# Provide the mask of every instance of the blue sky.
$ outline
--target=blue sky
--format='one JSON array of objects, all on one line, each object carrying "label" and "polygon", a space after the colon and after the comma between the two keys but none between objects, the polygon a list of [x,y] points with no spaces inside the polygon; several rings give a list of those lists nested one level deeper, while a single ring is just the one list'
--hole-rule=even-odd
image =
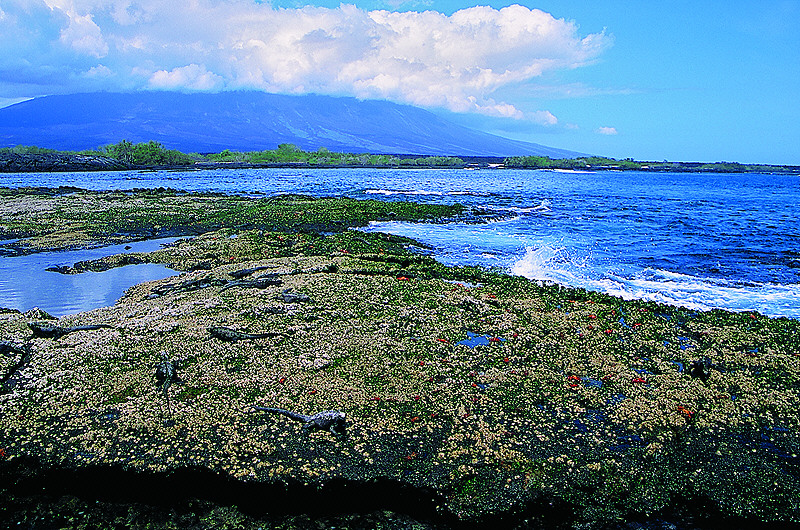
[{"label": "blue sky", "polygon": [[347,4],[325,1],[196,0],[184,3],[165,0],[0,0],[0,105],[42,95],[74,92],[148,90],[211,91],[252,89],[286,93],[316,93],[382,99],[425,107],[460,123],[506,136],[571,150],[641,160],[729,161],[800,164],[800,0],[642,2],[638,1],[545,0],[533,2],[357,1]]}]

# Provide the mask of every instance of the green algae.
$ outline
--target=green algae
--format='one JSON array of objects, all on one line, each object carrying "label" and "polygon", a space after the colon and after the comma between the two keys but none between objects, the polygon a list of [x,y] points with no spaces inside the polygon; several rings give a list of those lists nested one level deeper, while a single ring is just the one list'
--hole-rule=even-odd
[{"label": "green algae", "polygon": [[[460,520],[475,521],[545,497],[570,505],[570,521],[600,524],[670,512],[677,503],[697,502],[725,515],[794,523],[800,519],[798,467],[800,448],[798,322],[751,313],[699,312],[537,283],[478,268],[449,268],[409,250],[410,239],[344,230],[330,234],[251,227],[245,229],[221,228],[140,257],[184,270],[180,281],[209,280],[206,287],[152,298],[154,290],[177,281],[169,279],[133,287],[117,305],[62,319],[61,326],[104,322],[115,329],[78,332],[57,340],[29,338],[25,314],[0,314],[0,338],[31,345],[31,361],[20,371],[19,383],[2,400],[0,444],[9,462],[31,454],[46,466],[116,465],[140,472],[160,473],[194,466],[244,482],[326,484],[336,480],[366,481],[386,478],[441,494],[443,510]],[[348,414],[348,436],[337,439],[325,432],[307,433],[289,419],[243,413],[253,403],[311,413],[332,408]],[[263,289],[224,289],[210,280],[230,280],[232,271],[264,266],[279,276],[284,285]],[[163,350],[178,362],[182,384],[171,387],[173,410],[170,416],[152,375]],[[216,341],[205,331],[213,324],[255,333],[276,332],[281,337],[232,343]],[[324,201],[293,198],[270,201],[274,218],[282,217],[276,205],[301,203],[325,211]],[[692,361],[708,357],[712,367],[706,380],[689,375]],[[457,344],[470,333],[498,339],[473,348]],[[279,297],[284,288],[308,295],[312,301],[287,303]],[[87,425],[86,418],[106,418]]]},{"label": "green algae", "polygon": [[172,235],[191,235],[228,228],[241,231],[253,228],[278,232],[318,234],[366,225],[371,220],[432,220],[461,214],[464,208],[458,205],[426,205],[407,202],[388,203],[372,200],[357,200],[344,198],[318,199],[311,197],[294,195],[254,198],[211,193],[195,194],[163,189],[122,192],[99,192],[75,189],[18,189],[0,188],[0,239],[25,238],[15,244],[18,248],[30,250],[59,249],[91,244],[118,242]]}]

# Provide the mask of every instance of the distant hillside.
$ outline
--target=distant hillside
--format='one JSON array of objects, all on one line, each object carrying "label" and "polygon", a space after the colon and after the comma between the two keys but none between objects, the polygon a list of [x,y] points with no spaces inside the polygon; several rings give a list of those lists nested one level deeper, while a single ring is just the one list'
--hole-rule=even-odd
[{"label": "distant hillside", "polygon": [[245,151],[271,149],[282,143],[292,143],[305,150],[315,150],[321,147],[344,152],[398,153],[434,155],[493,156],[531,155],[570,159],[579,153],[504,138],[453,124],[423,109],[381,101],[371,101],[323,96],[290,96],[250,92],[228,92],[213,94],[186,94],[170,92],[139,92],[135,93],[97,93],[42,97],[0,109],[0,146],[33,145],[63,150],[91,149],[125,139],[135,142],[155,140],[170,148],[188,152],[218,152],[224,149]]}]

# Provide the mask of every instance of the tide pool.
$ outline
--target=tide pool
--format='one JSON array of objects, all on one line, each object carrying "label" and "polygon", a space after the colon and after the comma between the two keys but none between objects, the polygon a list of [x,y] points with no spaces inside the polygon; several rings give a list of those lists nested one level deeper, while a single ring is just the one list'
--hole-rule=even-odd
[{"label": "tide pool", "polygon": [[50,266],[71,265],[79,261],[96,259],[106,256],[128,252],[146,252],[158,249],[160,245],[172,242],[176,237],[155,240],[135,242],[127,244],[60,252],[46,252],[22,256],[0,257],[0,306],[24,311],[37,307],[57,317],[111,305],[124,294],[125,290],[137,284],[168,277],[177,273],[161,264],[144,264],[128,265],[101,272],[85,272],[80,274],[68,275],[44,270]]}]

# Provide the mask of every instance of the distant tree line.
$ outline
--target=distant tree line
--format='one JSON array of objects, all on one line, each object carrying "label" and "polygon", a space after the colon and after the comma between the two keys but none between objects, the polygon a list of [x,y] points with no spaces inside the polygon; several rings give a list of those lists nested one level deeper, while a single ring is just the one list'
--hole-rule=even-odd
[{"label": "distant tree line", "polygon": [[129,166],[182,166],[195,164],[196,158],[175,149],[167,149],[158,142],[151,141],[134,144],[126,139],[118,143],[105,146],[98,149],[95,153],[115,159]]},{"label": "distant tree line", "polygon": [[400,157],[393,155],[333,152],[323,147],[315,151],[305,151],[293,144],[285,143],[272,150],[240,152],[226,149],[221,152],[200,155],[196,153],[187,154],[173,149],[167,149],[160,143],[153,141],[137,143],[124,140],[117,143],[100,147],[94,150],[74,151],[61,151],[33,146],[19,146],[7,148],[0,148],[0,153],[35,154],[47,154],[58,153],[103,156],[111,158],[129,167],[182,166],[203,162],[253,164],[299,164],[317,166],[423,167],[464,167],[464,162],[461,158],[438,156]]},{"label": "distant tree line", "polygon": [[158,142],[152,141],[135,143],[125,140],[118,143],[107,145],[94,150],[70,151],[62,151],[34,146],[18,146],[6,148],[0,148],[0,153],[26,154],[30,155],[53,154],[70,154],[108,157],[118,161],[127,166],[133,167],[142,166],[182,166],[194,164],[199,155],[189,155],[175,149],[167,149]]},{"label": "distant tree line", "polygon": [[[290,143],[280,144],[277,149],[269,150],[240,152],[226,149],[221,152],[208,154],[186,153],[173,149],[168,149],[158,142],[152,141],[137,143],[124,140],[94,150],[78,151],[61,151],[33,146],[20,146],[0,148],[0,153],[31,154],[73,154],[103,156],[113,159],[128,167],[187,166],[200,162],[229,163],[250,165],[293,164],[321,167],[434,167],[457,168],[468,166],[462,158],[439,156],[406,156],[398,155],[333,152],[323,146],[315,151],[305,151]],[[692,172],[786,172],[799,173],[800,167],[751,164],[728,162],[703,163],[697,162],[639,162],[630,158],[619,160],[605,157],[591,156],[568,159],[554,159],[544,156],[515,156],[504,159],[504,166],[508,168],[580,170],[626,170]]]},{"label": "distant tree line", "polygon": [[544,156],[518,156],[505,159],[504,166],[514,168],[555,169],[569,169],[573,170],[586,169],[608,168],[629,169],[641,169],[641,164],[633,161],[632,159],[618,160],[597,156],[568,159],[554,159]]},{"label": "distant tree line", "polygon": [[581,170],[630,170],[653,171],[735,173],[744,172],[790,172],[795,173],[800,170],[797,166],[784,166],[753,164],[743,164],[735,162],[716,162],[712,163],[692,162],[647,162],[635,161],[630,158],[620,160],[597,156],[568,159],[553,159],[542,156],[517,156],[504,159],[504,166],[510,168]]},{"label": "distant tree line", "polygon": [[63,151],[58,151],[54,149],[44,148],[39,147],[35,146],[29,146],[19,145],[17,146],[0,148],[0,153],[9,154],[51,154],[60,153]]},{"label": "distant tree line", "polygon": [[315,151],[305,151],[293,144],[285,143],[279,145],[277,149],[271,150],[242,152],[227,150],[217,153],[204,155],[207,160],[220,163],[267,164],[298,163],[316,166],[376,166],[380,167],[411,166],[461,167],[465,164],[462,159],[455,157],[442,157],[436,156],[407,158],[403,158],[393,155],[333,152],[323,146]]}]

